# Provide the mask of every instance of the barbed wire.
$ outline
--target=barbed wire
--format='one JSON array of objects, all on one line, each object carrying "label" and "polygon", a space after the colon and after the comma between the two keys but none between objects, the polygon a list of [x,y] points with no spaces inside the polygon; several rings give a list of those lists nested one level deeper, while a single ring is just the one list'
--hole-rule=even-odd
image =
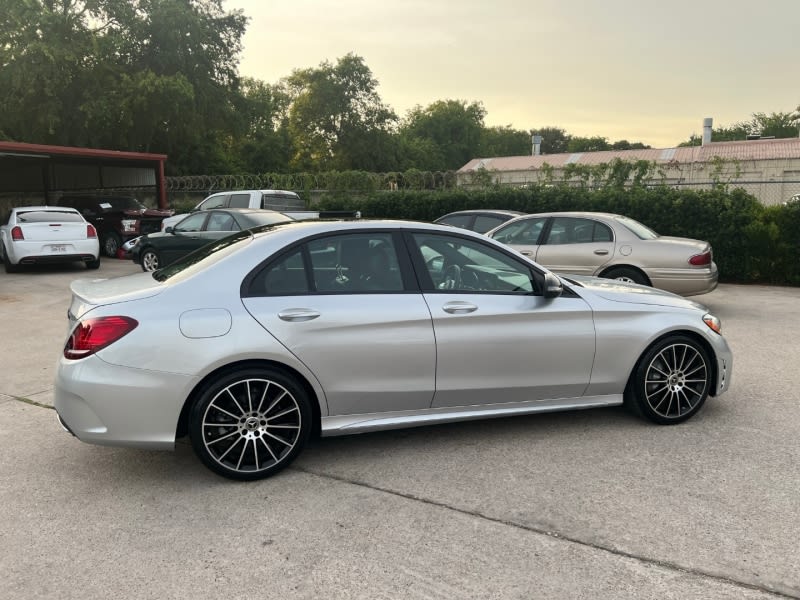
[{"label": "barbed wire", "polygon": [[219,190],[248,189],[279,189],[297,191],[332,192],[394,190],[442,190],[456,188],[456,173],[452,171],[411,171],[388,173],[373,173],[357,171],[347,172],[281,174],[272,173],[256,174],[200,175],[170,176],[165,178],[167,190],[171,192],[211,192]]}]

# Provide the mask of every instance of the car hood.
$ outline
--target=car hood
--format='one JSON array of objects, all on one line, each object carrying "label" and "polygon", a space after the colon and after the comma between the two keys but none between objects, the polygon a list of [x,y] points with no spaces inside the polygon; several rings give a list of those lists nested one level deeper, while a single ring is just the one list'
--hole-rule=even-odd
[{"label": "car hood", "polygon": [[693,309],[703,311],[708,311],[704,305],[669,292],[647,286],[596,277],[570,275],[561,277],[569,283],[577,284],[579,293],[582,288],[589,291],[594,295],[609,301]]}]

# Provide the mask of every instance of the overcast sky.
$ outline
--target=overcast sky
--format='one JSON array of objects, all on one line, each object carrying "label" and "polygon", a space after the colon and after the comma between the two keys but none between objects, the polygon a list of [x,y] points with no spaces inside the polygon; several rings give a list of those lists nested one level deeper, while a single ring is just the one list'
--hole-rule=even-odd
[{"label": "overcast sky", "polygon": [[448,98],[484,102],[487,125],[510,125],[521,130],[556,125],[575,135],[644,142],[655,147],[671,147],[702,131],[703,117],[713,117],[716,126],[747,119],[752,112],[793,111],[800,103],[800,0],[446,0],[280,0],[225,0],[227,9],[243,9],[249,20],[239,72],[273,84],[296,68],[313,67],[352,52],[362,57],[379,83],[378,93],[401,117],[412,107]]}]

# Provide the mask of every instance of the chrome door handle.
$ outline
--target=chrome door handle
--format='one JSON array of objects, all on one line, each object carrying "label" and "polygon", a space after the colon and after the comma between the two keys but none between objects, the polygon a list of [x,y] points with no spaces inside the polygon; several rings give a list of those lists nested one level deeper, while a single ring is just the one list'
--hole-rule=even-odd
[{"label": "chrome door handle", "polygon": [[524,251],[520,251],[521,254],[527,256],[532,256],[533,254],[533,252],[532,251],[528,251],[522,250]]},{"label": "chrome door handle", "polygon": [[471,313],[477,310],[477,306],[471,303],[463,301],[453,301],[447,303],[443,306],[443,310],[448,313],[453,314],[464,314]]},{"label": "chrome door handle", "polygon": [[286,309],[278,313],[278,317],[282,320],[292,322],[299,322],[312,320],[320,316],[321,313],[312,309],[297,308],[295,309]]},{"label": "chrome door handle", "polygon": [[608,250],[598,249],[599,250],[594,250],[594,254],[599,255],[605,255],[609,254],[609,251]]}]

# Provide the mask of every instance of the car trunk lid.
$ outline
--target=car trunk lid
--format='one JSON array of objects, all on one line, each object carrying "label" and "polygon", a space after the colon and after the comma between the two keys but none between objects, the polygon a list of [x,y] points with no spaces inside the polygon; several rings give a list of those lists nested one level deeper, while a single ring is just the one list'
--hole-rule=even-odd
[{"label": "car trunk lid", "polygon": [[141,273],[112,279],[81,279],[73,281],[70,285],[72,299],[68,315],[70,319],[70,325],[97,306],[121,303],[155,296],[163,291],[165,284],[157,281],[153,278],[151,273]]},{"label": "car trunk lid", "polygon": [[23,234],[25,241],[57,242],[83,240],[87,239],[87,223],[83,222],[67,222],[59,220],[55,214],[52,220],[45,222],[23,223],[19,224]]}]

